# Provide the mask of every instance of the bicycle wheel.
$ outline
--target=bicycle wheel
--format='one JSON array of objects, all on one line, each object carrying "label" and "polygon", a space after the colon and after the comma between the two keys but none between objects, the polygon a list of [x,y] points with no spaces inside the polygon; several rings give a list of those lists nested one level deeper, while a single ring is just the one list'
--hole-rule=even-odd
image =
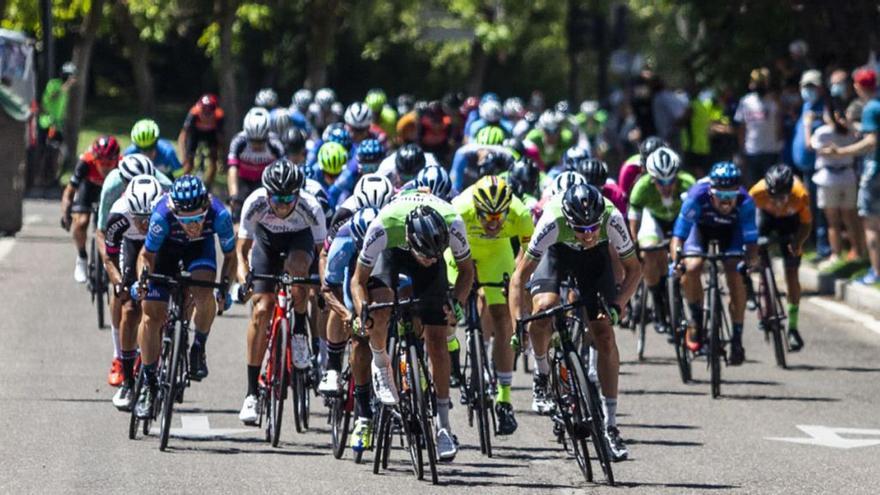
[{"label": "bicycle wheel", "polygon": [[387,408],[380,405],[376,420],[377,427],[374,434],[374,443],[375,455],[373,461],[373,473],[378,474],[381,467],[386,467],[388,451],[385,446],[390,447],[391,438],[390,437],[390,420]]},{"label": "bicycle wheel", "polygon": [[648,299],[647,294],[648,292],[643,281],[640,286],[640,289],[638,301],[638,314],[634,326],[636,333],[637,353],[639,361],[643,361],[646,341],[647,311],[647,303]]},{"label": "bicycle wheel", "polygon": [[588,421],[590,426],[590,433],[598,460],[610,486],[615,485],[610,453],[604,438],[604,424],[601,405],[598,395],[598,390],[591,394],[592,384],[587,381],[583,363],[576,352],[572,351],[567,354],[572,393],[575,399],[574,403],[576,413],[575,418],[579,421]]},{"label": "bicycle wheel", "polygon": [[275,323],[273,330],[273,335],[270,347],[269,359],[270,359],[266,374],[267,378],[268,398],[267,437],[273,447],[277,447],[279,443],[283,420],[283,412],[285,399],[284,395],[287,385],[287,377],[285,357],[285,351],[287,347],[287,333],[280,323]]},{"label": "bicycle wheel", "polygon": [[421,437],[422,445],[426,451],[433,485],[438,483],[437,470],[437,455],[434,438],[434,433],[428,400],[428,393],[430,389],[423,362],[419,357],[417,347],[413,344],[408,347],[408,370],[411,388],[415,393],[413,394],[415,407],[413,411],[417,424],[417,431]]},{"label": "bicycle wheel", "polygon": [[685,332],[687,327],[687,323],[683,316],[682,307],[680,300],[679,279],[675,277],[667,277],[667,290],[670,320],[671,325],[670,330],[673,334],[673,345],[675,352],[680,376],[683,383],[686,384],[692,380],[690,356],[685,345]]},{"label": "bicycle wheel", "polygon": [[487,407],[491,401],[487,394],[484,370],[484,356],[480,348],[482,344],[481,339],[477,337],[479,330],[472,330],[468,338],[468,352],[473,358],[469,360],[470,366],[468,381],[469,398],[473,405],[473,411],[476,415],[481,453],[488,457],[492,457],[491,446],[491,435]]},{"label": "bicycle wheel", "polygon": [[767,292],[767,320],[764,325],[769,324],[769,330],[772,335],[774,350],[777,365],[783,369],[787,368],[785,351],[786,352],[782,326],[783,317],[781,301],[773,272],[768,260],[762,273],[763,283]]},{"label": "bicycle wheel", "polygon": [[332,398],[329,414],[331,422],[331,434],[334,458],[340,459],[344,453],[346,441],[348,437],[352,413],[353,393],[354,382],[349,371],[347,370],[341,375],[341,389],[339,394]]},{"label": "bicycle wheel", "polygon": [[182,346],[184,329],[182,323],[178,321],[174,326],[173,336],[171,346],[172,349],[169,358],[165,371],[161,376],[161,380],[159,386],[162,394],[160,424],[160,443],[159,447],[160,451],[164,451],[167,446],[170,434],[171,424],[173,413],[173,406],[176,397],[179,384],[177,378],[183,359],[183,351]]},{"label": "bicycle wheel", "polygon": [[300,433],[307,431],[308,427],[309,397],[309,393],[306,374],[310,370],[302,370],[294,368],[292,372],[291,382],[294,419],[297,432]]},{"label": "bicycle wheel", "polygon": [[[557,405],[554,421],[561,421],[564,428],[564,434],[556,429],[558,425],[554,424],[554,431],[557,435],[557,439],[561,442],[565,451],[570,453],[574,456],[579,468],[587,482],[593,482],[593,473],[586,439],[588,434],[584,429],[585,422],[579,426],[575,424],[573,401],[574,396],[570,392],[571,388],[565,381],[560,368],[561,361],[553,358],[553,368],[550,378],[555,401]],[[566,434],[571,444],[571,449],[568,448],[568,443],[565,439]]]},{"label": "bicycle wheel", "polygon": [[134,405],[138,402],[141,387],[143,383],[143,371],[141,371],[136,375],[134,388],[132,391],[132,406],[130,414],[129,430],[128,435],[129,439],[134,440],[137,438],[137,432],[140,426],[141,421],[136,414]]},{"label": "bicycle wheel", "polygon": [[718,398],[721,394],[720,390],[721,382],[721,358],[722,348],[720,335],[722,322],[720,312],[723,311],[717,286],[711,284],[709,290],[708,295],[710,304],[708,316],[708,326],[710,333],[709,351],[708,355],[710,371],[711,392],[712,398]]}]

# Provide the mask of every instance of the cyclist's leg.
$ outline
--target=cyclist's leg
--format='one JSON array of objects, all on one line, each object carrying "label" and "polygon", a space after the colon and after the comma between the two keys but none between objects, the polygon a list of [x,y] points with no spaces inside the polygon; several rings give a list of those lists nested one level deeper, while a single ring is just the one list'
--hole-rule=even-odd
[{"label": "cyclist's leg", "polygon": [[120,308],[119,335],[120,345],[120,356],[122,363],[124,381],[129,384],[134,381],[133,368],[137,353],[138,326],[141,316],[141,310],[140,305],[132,300],[127,289],[134,283],[136,276],[136,263],[143,241],[124,239],[121,251],[120,262],[122,273],[122,291],[112,299]]},{"label": "cyclist's leg", "polygon": [[[496,287],[482,287],[483,302],[481,313],[482,326],[484,334],[484,341],[488,342],[489,338],[494,334],[494,344],[492,352],[498,384],[496,401],[511,404],[510,393],[513,375],[513,367],[515,355],[510,343],[513,327],[503,288]],[[478,280],[488,283],[498,283],[503,281],[505,276],[513,273],[515,266],[513,251],[508,240],[504,239],[493,244],[491,251],[488,255],[481,254],[474,257]]]},{"label": "cyclist's leg", "polygon": [[98,201],[100,194],[100,186],[96,186],[87,180],[83,180],[80,184],[76,191],[71,209],[71,232],[78,255],[80,259],[87,259],[87,253],[86,246],[92,203]]},{"label": "cyclist's leg", "polygon": [[185,141],[184,158],[182,165],[183,173],[186,174],[193,174],[194,160],[198,145],[198,140],[196,136],[197,131],[193,130],[185,130],[181,132],[186,133]]},{"label": "cyclist's leg", "polygon": [[217,166],[219,154],[219,141],[217,133],[210,133],[212,138],[207,141],[209,152],[207,158],[203,163],[204,171],[203,178],[204,176],[204,182],[209,186],[212,184],[217,172]]},{"label": "cyclist's leg", "polygon": [[[685,273],[682,281],[682,285],[686,302],[690,310],[692,320],[690,325],[701,332],[703,324],[702,306],[703,290],[701,277],[702,273],[703,262],[701,258],[686,258],[684,261]],[[705,241],[699,230],[698,226],[694,225],[691,230],[684,244],[683,251],[686,254],[693,254],[705,252]]]}]

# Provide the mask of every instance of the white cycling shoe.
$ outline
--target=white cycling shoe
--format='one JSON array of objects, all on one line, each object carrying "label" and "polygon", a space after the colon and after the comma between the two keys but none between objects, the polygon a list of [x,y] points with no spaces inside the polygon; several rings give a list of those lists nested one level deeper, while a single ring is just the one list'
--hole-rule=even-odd
[{"label": "white cycling shoe", "polygon": [[248,395],[244,400],[239,416],[239,418],[245,425],[253,425],[257,423],[259,416],[259,410],[257,397],[254,395]]},{"label": "white cycling shoe", "polygon": [[439,460],[446,462],[452,461],[455,457],[458,450],[458,443],[457,438],[446,429],[438,429],[436,436],[436,446]]},{"label": "white cycling shoe", "polygon": [[318,387],[319,392],[327,394],[333,394],[338,393],[339,383],[339,373],[335,370],[331,369],[327,369]]},{"label": "white cycling shoe", "polygon": [[384,405],[394,405],[398,403],[399,398],[394,381],[390,361],[386,366],[379,368],[374,361],[371,364],[372,378],[375,395]]}]

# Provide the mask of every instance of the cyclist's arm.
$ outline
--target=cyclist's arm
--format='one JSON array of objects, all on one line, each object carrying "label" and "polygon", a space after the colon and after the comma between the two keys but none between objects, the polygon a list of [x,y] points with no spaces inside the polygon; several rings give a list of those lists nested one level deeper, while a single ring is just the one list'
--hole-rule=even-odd
[{"label": "cyclist's arm", "polygon": [[222,206],[222,204],[216,198],[212,198],[212,208],[214,209],[216,217],[214,221],[215,230],[221,249],[224,254],[223,263],[221,271],[221,281],[223,278],[232,279],[236,265],[235,243],[235,235],[230,212]]},{"label": "cyclist's arm", "polygon": [[624,280],[621,282],[615,303],[621,308],[623,308],[635,292],[641,280],[641,264],[637,256],[631,255],[620,260],[625,272]]},{"label": "cyclist's arm", "polygon": [[130,225],[128,220],[125,215],[114,213],[108,221],[108,225],[106,234],[103,230],[96,230],[96,242],[102,255],[102,259],[112,285],[121,283],[122,279],[118,266],[120,247],[124,234],[128,229]]},{"label": "cyclist's arm", "polygon": [[366,266],[359,260],[356,265],[354,273],[351,280],[351,295],[355,311],[359,311],[363,306],[369,300],[368,295],[367,283],[369,279],[372,270],[372,266]]},{"label": "cyclist's arm", "polygon": [[757,266],[757,247],[758,231],[756,223],[756,210],[754,201],[750,197],[746,197],[746,200],[739,206],[739,212],[740,226],[742,230],[742,236],[746,249],[747,260],[750,266]]},{"label": "cyclist's arm", "polygon": [[236,242],[236,251],[238,264],[237,271],[237,275],[239,283],[244,283],[250,270],[249,260],[248,256],[251,250],[253,243],[253,239],[243,238],[240,235]]},{"label": "cyclist's arm", "polygon": [[188,152],[186,144],[187,142],[188,128],[186,127],[181,128],[181,129],[177,139],[177,144],[178,148],[182,151],[184,157],[183,166],[183,174],[190,174],[193,167],[193,159]]},{"label": "cyclist's arm", "polygon": [[525,285],[538,266],[539,261],[526,254],[520,257],[509,284],[509,309],[512,320],[515,321],[519,318],[525,315],[525,310],[528,306],[524,305],[526,294]]}]

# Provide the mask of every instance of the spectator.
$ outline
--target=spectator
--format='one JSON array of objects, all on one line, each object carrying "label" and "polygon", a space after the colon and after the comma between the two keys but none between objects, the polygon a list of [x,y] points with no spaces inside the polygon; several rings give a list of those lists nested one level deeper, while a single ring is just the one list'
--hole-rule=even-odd
[{"label": "spectator", "polygon": [[733,119],[739,125],[738,132],[739,149],[744,155],[748,184],[750,184],[761,178],[769,167],[778,162],[782,146],[781,133],[781,116],[776,98],[770,93],[770,74],[767,68],[763,67],[751,70],[749,87],[750,92],[741,98]]},{"label": "spectator", "polygon": [[832,98],[839,98],[845,101],[849,101],[853,98],[848,72],[842,69],[835,69],[831,74],[829,78],[829,92]]},{"label": "spectator", "polygon": [[[61,78],[50,79],[46,84],[40,103],[40,112],[37,120],[39,129],[38,141],[41,148],[41,153],[45,153],[47,145],[50,140],[60,148],[63,142],[62,130],[67,113],[70,88],[76,83],[76,75],[77,69],[75,63],[67,61],[61,68]],[[45,163],[45,159],[41,159],[44,168],[37,178],[37,185],[47,186],[54,181],[58,174],[57,163]]]},{"label": "spectator", "polygon": [[679,137],[679,132],[688,108],[688,104],[686,100],[668,88],[665,83],[658,75],[651,79],[651,89],[652,95],[651,104],[656,134],[669,143],[676,149],[680,148]]},{"label": "spectator", "polygon": [[681,145],[685,155],[684,166],[687,171],[698,177],[705,176],[712,162],[710,138],[712,134],[727,132],[729,125],[729,119],[724,115],[722,107],[717,103],[714,90],[710,89],[705,89],[694,96],[690,103],[689,111],[690,117],[681,134]]},{"label": "spectator", "polygon": [[[828,222],[828,238],[831,249],[831,255],[819,268],[831,266],[842,259],[843,245],[842,229],[845,228],[850,244],[849,260],[856,260],[864,255],[864,238],[856,211],[857,185],[852,155],[823,155],[816,159],[816,171],[811,180],[818,186],[817,195],[817,206],[823,210]],[[834,98],[824,113],[825,124],[818,128],[812,135],[811,144],[813,148],[818,149],[830,147],[843,148],[855,143],[857,139],[847,123],[843,101]]]}]

